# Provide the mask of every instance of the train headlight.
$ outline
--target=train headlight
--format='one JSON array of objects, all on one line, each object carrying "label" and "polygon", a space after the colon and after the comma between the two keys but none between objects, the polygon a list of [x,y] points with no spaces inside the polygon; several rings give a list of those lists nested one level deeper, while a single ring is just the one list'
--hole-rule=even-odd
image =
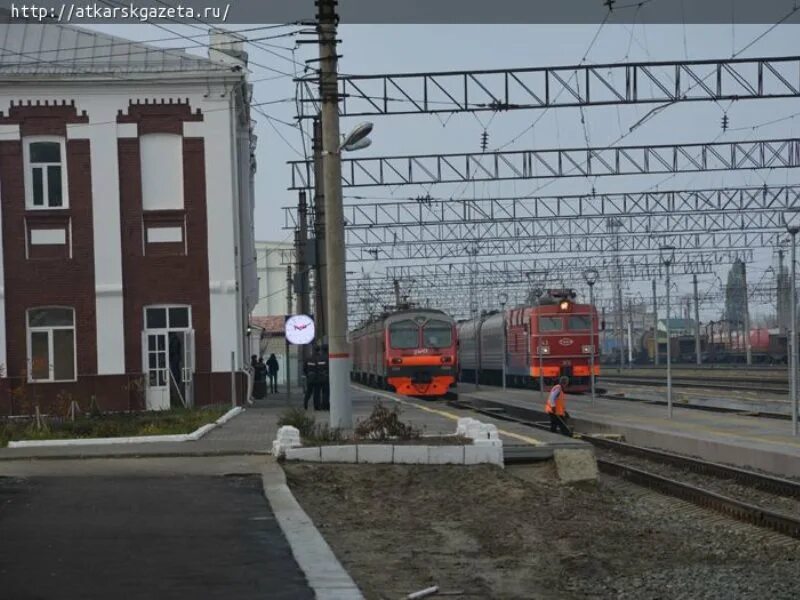
[{"label": "train headlight", "polygon": [[550,353],[550,347],[548,346],[540,346],[538,349],[538,353],[544,355],[549,355]]},{"label": "train headlight", "polygon": [[569,301],[565,300],[562,300],[559,305],[560,310],[562,311],[566,311],[569,309],[570,305]]},{"label": "train headlight", "polygon": [[583,345],[582,348],[582,353],[588,354],[592,354],[595,348],[591,345]]}]

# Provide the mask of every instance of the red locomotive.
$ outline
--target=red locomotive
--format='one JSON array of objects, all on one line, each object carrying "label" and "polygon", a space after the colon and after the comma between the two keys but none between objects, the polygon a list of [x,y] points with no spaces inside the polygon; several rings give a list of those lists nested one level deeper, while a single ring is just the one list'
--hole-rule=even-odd
[{"label": "red locomotive", "polygon": [[[597,312],[592,305],[575,303],[576,293],[572,290],[546,290],[534,306],[524,306],[459,323],[459,362],[462,380],[475,382],[477,369],[479,383],[502,384],[503,364],[505,360],[507,384],[514,386],[539,388],[541,378],[546,389],[553,386],[561,376],[568,376],[570,391],[585,391],[590,389],[590,364],[593,351],[595,376],[599,376],[598,335]],[[504,327],[506,343],[503,348]]]},{"label": "red locomotive", "polygon": [[364,324],[350,334],[353,360],[351,376],[353,380],[372,386],[395,391],[407,396],[437,397],[446,396],[455,385],[457,369],[456,328],[454,320],[441,311],[430,309],[409,309],[382,316]]}]

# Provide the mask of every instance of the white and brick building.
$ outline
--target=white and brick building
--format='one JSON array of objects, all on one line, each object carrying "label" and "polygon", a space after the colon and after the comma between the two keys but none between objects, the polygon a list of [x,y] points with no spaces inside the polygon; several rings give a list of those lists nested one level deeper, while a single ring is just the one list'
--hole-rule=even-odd
[{"label": "white and brick building", "polygon": [[[212,34],[208,58],[158,48],[68,26],[10,23],[0,14],[0,257],[0,365],[4,365],[0,387],[0,412],[28,413],[34,400],[46,409],[71,396],[80,402],[94,395],[103,410],[164,408],[182,401],[197,405],[230,401],[232,369],[236,373],[248,362],[247,322],[258,296],[253,232],[255,148],[249,112],[251,89],[246,79],[246,55],[231,35]],[[235,375],[241,389],[244,377]]]}]

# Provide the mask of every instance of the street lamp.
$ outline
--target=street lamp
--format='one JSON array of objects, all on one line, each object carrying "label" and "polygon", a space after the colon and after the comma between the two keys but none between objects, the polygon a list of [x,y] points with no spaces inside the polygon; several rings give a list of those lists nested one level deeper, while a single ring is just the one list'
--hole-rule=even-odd
[{"label": "street lamp", "polygon": [[[666,285],[666,315],[665,324],[667,343],[666,363],[667,379],[667,396],[668,418],[672,419],[672,389],[671,366],[670,311],[670,268],[674,261],[675,246],[661,246],[660,253],[661,260],[665,267]],[[656,332],[656,343],[657,341],[657,330]]]},{"label": "street lamp", "polygon": [[791,311],[791,345],[790,349],[791,355],[791,388],[791,401],[793,435],[798,436],[798,400],[797,396],[798,388],[798,352],[797,319],[796,272],[796,237],[800,229],[800,213],[796,211],[785,211],[783,215],[783,220],[787,230],[791,237],[791,281],[790,285]]},{"label": "street lamp", "polygon": [[[330,427],[348,430],[352,428],[352,400],[350,392],[350,357],[347,337],[348,319],[346,280],[345,228],[342,198],[341,165],[341,152],[358,150],[370,144],[368,136],[373,127],[372,123],[361,123],[340,141],[339,135],[338,102],[335,94],[327,94],[323,99],[322,113],[323,171],[325,208],[325,244],[328,275],[326,285],[328,314],[330,415]],[[332,78],[332,90],[336,90],[335,72]]]},{"label": "street lamp", "polygon": [[364,122],[355,127],[343,140],[339,147],[338,152],[347,151],[356,151],[367,147],[371,145],[371,141],[368,137],[373,128],[373,123],[369,122]]},{"label": "street lamp", "polygon": [[504,391],[506,389],[507,355],[507,340],[506,325],[505,306],[508,300],[508,294],[502,292],[498,295],[498,299],[501,309],[502,344],[502,387]]},{"label": "street lamp", "polygon": [[589,288],[590,320],[590,376],[591,398],[591,403],[594,404],[595,400],[595,356],[596,350],[594,336],[595,322],[594,293],[593,288],[599,276],[598,271],[593,268],[583,271],[583,277]]}]

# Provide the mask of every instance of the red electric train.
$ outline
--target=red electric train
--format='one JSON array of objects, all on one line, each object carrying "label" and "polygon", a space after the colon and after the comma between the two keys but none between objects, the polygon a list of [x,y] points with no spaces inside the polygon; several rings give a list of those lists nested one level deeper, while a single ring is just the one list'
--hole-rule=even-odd
[{"label": "red electric train", "polygon": [[451,393],[456,384],[457,360],[456,325],[453,319],[441,311],[430,309],[408,309],[381,316],[365,323],[351,333],[352,363],[351,379],[375,387],[391,390],[403,395],[423,397],[441,397]]},{"label": "red electric train", "polygon": [[[592,305],[575,302],[576,294],[573,290],[554,289],[545,291],[534,305],[510,309],[460,323],[458,328],[459,344],[458,356],[461,380],[475,382],[477,371],[478,382],[501,386],[504,360],[507,385],[539,389],[542,380],[546,390],[556,384],[561,376],[569,377],[569,391],[585,391],[590,389],[591,356],[594,352],[594,369],[596,378],[600,373],[598,349],[599,345],[597,311]],[[503,346],[504,330],[506,342]]]}]

